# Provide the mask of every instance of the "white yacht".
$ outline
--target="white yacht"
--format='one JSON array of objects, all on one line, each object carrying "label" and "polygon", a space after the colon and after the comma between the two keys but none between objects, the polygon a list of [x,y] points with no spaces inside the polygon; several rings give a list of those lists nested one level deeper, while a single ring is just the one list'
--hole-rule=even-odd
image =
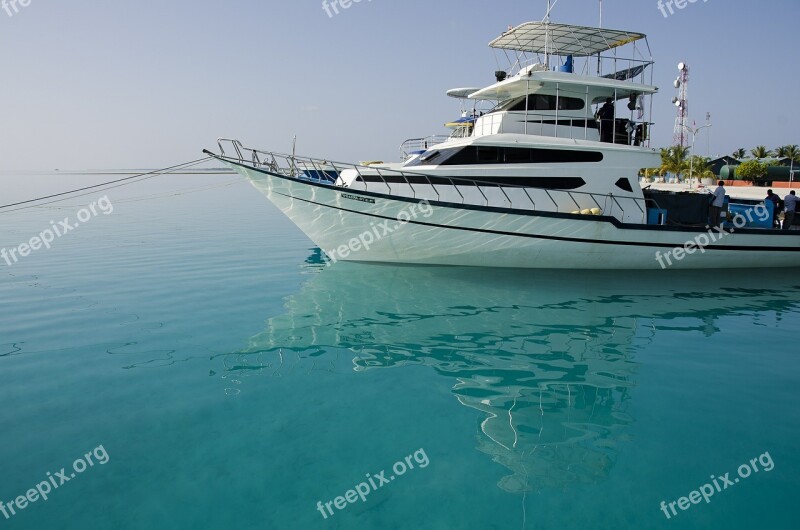
[{"label": "white yacht", "polygon": [[[547,19],[510,28],[489,44],[508,61],[508,69],[495,72],[495,82],[483,88],[449,90],[449,96],[477,103],[450,127],[455,128],[451,137],[434,136],[405,142],[402,163],[348,164],[246,148],[238,140],[218,139],[219,154],[207,152],[245,176],[326,253],[330,260],[527,268],[626,269],[800,267],[800,231],[771,230],[771,204],[752,204],[726,208],[717,223],[709,219],[709,195],[664,193],[641,189],[638,178],[639,169],[660,166],[660,152],[651,146],[651,105],[658,88],[653,85],[653,62],[645,34],[632,32],[552,23]],[[482,111],[477,102],[496,102]],[[770,215],[769,229],[761,228]]]}]

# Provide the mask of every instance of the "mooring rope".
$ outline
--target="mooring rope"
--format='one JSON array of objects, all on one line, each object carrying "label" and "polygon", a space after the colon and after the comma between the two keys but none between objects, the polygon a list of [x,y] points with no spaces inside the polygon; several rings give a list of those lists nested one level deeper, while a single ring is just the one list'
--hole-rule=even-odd
[{"label": "mooring rope", "polygon": [[[79,192],[101,188],[101,191],[120,187],[184,169],[197,165],[211,159],[211,157],[204,157],[204,158],[160,169],[134,175],[98,184],[59,193],[26,200],[14,203],[4,205],[0,205],[0,214],[13,212],[29,208],[38,207],[95,193],[96,191],[74,195]],[[54,200],[43,203],[39,201],[56,198]],[[22,206],[11,210],[5,210],[15,206]],[[132,182],[133,179],[139,179]]]},{"label": "mooring rope", "polygon": [[[237,179],[220,184],[194,188],[182,189],[172,192],[166,192],[162,194],[157,194],[131,197],[124,199],[114,198],[114,205],[120,204],[140,202],[155,200],[165,198],[180,197],[194,193],[203,192],[215,189],[220,189],[237,185],[245,184],[247,182],[242,179]],[[54,206],[49,206],[47,204],[29,206],[26,208],[33,208],[45,210],[55,210],[76,209],[83,205],[77,205],[61,204]]]}]

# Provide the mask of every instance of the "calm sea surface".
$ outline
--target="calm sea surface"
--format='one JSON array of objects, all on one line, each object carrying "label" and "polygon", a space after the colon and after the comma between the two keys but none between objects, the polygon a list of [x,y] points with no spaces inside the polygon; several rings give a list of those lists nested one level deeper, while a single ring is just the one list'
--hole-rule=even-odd
[{"label": "calm sea surface", "polygon": [[[11,265],[0,263],[0,529],[798,529],[797,491],[800,484],[800,271],[718,271],[658,274],[526,271],[322,263],[319,251],[259,193],[234,175],[175,175],[21,211],[0,210],[0,248],[14,248],[66,218],[79,226]],[[102,175],[0,175],[0,205],[112,179]]]}]

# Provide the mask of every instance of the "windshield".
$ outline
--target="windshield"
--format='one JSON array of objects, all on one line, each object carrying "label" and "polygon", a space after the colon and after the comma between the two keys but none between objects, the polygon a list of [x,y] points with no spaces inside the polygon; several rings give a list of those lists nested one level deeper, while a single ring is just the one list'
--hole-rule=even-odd
[{"label": "windshield", "polygon": [[513,98],[507,99],[498,103],[494,108],[487,112],[487,114],[507,110],[515,104],[520,101],[524,101],[525,97],[515,97]]}]

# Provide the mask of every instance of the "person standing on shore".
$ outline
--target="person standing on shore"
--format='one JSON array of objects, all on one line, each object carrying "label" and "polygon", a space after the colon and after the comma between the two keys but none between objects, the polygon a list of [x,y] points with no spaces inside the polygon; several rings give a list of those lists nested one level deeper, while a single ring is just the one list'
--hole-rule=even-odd
[{"label": "person standing on shore", "polygon": [[718,227],[722,224],[720,220],[722,210],[724,206],[726,191],[724,187],[724,181],[719,180],[717,189],[713,193],[713,200],[709,209],[711,218],[710,227]]},{"label": "person standing on shore", "polygon": [[795,212],[798,201],[795,191],[791,190],[789,195],[784,198],[785,214],[783,225],[783,230],[789,230],[793,224],[795,216]]}]

